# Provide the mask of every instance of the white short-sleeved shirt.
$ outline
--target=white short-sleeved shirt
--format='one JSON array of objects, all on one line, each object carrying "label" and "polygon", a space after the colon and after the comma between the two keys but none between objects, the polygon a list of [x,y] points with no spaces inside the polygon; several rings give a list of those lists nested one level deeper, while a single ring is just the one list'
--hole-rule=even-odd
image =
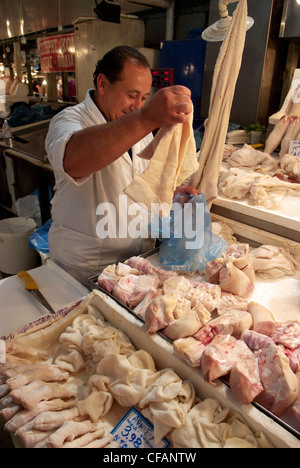
[{"label": "white short-sleeved shirt", "polygon": [[[63,163],[65,147],[72,135],[83,128],[106,123],[105,118],[95,104],[89,90],[83,103],[65,109],[52,118],[45,144],[49,160],[55,174],[55,194],[52,201],[52,217],[53,221],[49,233],[49,241],[50,257],[67,271],[81,282],[87,284],[88,278],[97,274],[107,265],[140,254],[153,247],[154,239],[147,239],[143,236],[136,238],[131,237],[127,228],[130,224],[130,220],[135,221],[137,212],[129,217],[127,207],[132,206],[130,200],[124,195],[123,190],[131,183],[135,172],[140,173],[147,169],[148,161],[141,159],[137,155],[153,138],[152,133],[132,147],[132,160],[127,152],[108,166],[86,178],[74,179],[65,172]],[[113,226],[116,221],[115,239],[102,232]],[[104,227],[104,219],[108,222]],[[109,211],[103,210],[109,206]],[[98,224],[102,218],[103,224]]]}]

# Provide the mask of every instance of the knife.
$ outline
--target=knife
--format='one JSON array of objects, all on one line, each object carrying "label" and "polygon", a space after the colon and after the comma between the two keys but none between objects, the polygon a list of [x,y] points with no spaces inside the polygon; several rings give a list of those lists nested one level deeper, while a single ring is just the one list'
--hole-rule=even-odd
[{"label": "knife", "polygon": [[24,271],[20,271],[18,274],[18,278],[19,277],[24,281],[25,285],[25,289],[29,292],[51,313],[56,313],[40,291],[38,285],[28,272]]}]

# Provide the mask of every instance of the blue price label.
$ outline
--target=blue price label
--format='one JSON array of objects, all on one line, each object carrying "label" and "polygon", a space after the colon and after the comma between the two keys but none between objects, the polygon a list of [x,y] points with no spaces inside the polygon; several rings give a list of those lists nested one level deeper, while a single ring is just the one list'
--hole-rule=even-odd
[{"label": "blue price label", "polygon": [[145,418],[135,407],[132,407],[124,416],[111,432],[114,436],[114,441],[118,443],[120,448],[166,448],[171,444],[165,437],[157,444],[155,446],[154,437],[154,428],[150,421]]}]

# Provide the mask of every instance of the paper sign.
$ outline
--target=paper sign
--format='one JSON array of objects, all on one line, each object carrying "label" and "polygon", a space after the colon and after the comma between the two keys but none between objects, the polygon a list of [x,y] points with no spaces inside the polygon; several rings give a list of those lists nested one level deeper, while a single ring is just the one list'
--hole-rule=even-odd
[{"label": "paper sign", "polygon": [[154,429],[152,424],[133,406],[111,432],[114,436],[114,441],[118,443],[120,448],[167,448],[171,443],[164,437],[156,446],[154,440]]},{"label": "paper sign", "polygon": [[292,140],[290,141],[289,150],[289,154],[293,155],[294,156],[300,157],[300,140]]}]

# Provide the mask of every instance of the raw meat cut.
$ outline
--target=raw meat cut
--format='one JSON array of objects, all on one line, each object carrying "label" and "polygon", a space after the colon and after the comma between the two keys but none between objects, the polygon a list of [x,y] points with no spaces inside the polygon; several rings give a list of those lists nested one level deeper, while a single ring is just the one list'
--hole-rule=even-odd
[{"label": "raw meat cut", "polygon": [[225,266],[221,269],[220,274],[220,284],[221,288],[225,291],[230,292],[239,296],[244,297],[248,296],[254,289],[254,284],[246,274],[238,268],[234,266],[232,262],[226,262]]},{"label": "raw meat cut", "polygon": [[281,347],[270,341],[266,347],[256,352],[258,359],[261,380],[265,391],[256,400],[276,415],[279,416],[295,402],[298,394],[298,382],[297,378],[289,366],[289,360],[285,355]]},{"label": "raw meat cut", "polygon": [[143,299],[148,292],[151,287],[155,289],[158,285],[158,280],[156,276],[148,275],[147,274],[138,276],[133,274],[129,274],[125,276],[120,278],[118,282],[114,287],[112,291],[112,294],[123,303],[127,305],[132,308],[136,307]]},{"label": "raw meat cut", "polygon": [[203,352],[207,345],[202,343],[198,340],[191,336],[190,337],[178,339],[173,342],[173,345],[175,354],[179,356],[187,362],[193,367],[199,367],[201,362],[201,357]]},{"label": "raw meat cut", "polygon": [[246,405],[251,403],[264,389],[260,377],[258,362],[257,358],[252,353],[244,359],[242,359],[233,366],[230,372],[229,383],[231,389],[238,401]]},{"label": "raw meat cut", "polygon": [[210,321],[196,333],[193,336],[203,344],[207,345],[218,335],[232,335],[236,338],[240,338],[243,331],[251,327],[252,323],[252,318],[250,314],[246,311],[240,311],[236,310],[223,314],[219,317]]},{"label": "raw meat cut", "polygon": [[234,243],[229,246],[225,251],[222,256],[224,257],[226,261],[231,261],[234,266],[240,269],[244,268],[248,265],[249,261],[249,244],[243,243]]},{"label": "raw meat cut", "polygon": [[159,296],[151,300],[146,310],[145,315],[145,320],[146,332],[150,334],[162,329],[167,326],[176,319],[184,315],[190,310],[191,306],[189,301],[183,298],[184,299],[177,298],[176,295],[170,294]]},{"label": "raw meat cut", "polygon": [[114,264],[111,265],[107,266],[98,277],[98,283],[100,287],[101,287],[110,293],[111,293],[113,289],[116,285],[121,277],[115,274],[116,265]]},{"label": "raw meat cut", "polygon": [[133,310],[136,314],[140,316],[144,319],[146,310],[151,300],[158,296],[162,294],[162,290],[158,289],[150,288],[150,289],[143,299]]},{"label": "raw meat cut", "polygon": [[198,331],[202,324],[197,312],[193,308],[191,311],[186,313],[183,317],[177,319],[172,322],[162,331],[163,335],[173,341],[180,338],[185,338],[185,337],[194,335]]},{"label": "raw meat cut", "polygon": [[225,259],[222,257],[218,257],[206,263],[205,277],[208,282],[214,284],[219,284],[220,280],[220,272],[223,267],[225,264]]},{"label": "raw meat cut", "polygon": [[233,367],[235,365],[239,362],[244,360],[253,358],[253,354],[244,342],[236,339],[230,335],[217,335],[211,344],[206,347],[202,354],[201,361],[201,369],[204,379],[213,384],[216,379],[229,373]]},{"label": "raw meat cut", "polygon": [[264,322],[257,326],[256,331],[264,334],[270,337],[276,344],[280,344],[290,349],[294,350],[300,347],[300,323],[297,321],[293,321],[291,322],[282,323],[270,322]]},{"label": "raw meat cut", "polygon": [[271,311],[260,304],[256,302],[252,301],[248,303],[247,309],[251,316],[252,316],[253,324],[253,328],[255,331],[257,327],[263,322],[267,322],[267,321],[271,322],[275,322],[275,320],[271,312]]}]

